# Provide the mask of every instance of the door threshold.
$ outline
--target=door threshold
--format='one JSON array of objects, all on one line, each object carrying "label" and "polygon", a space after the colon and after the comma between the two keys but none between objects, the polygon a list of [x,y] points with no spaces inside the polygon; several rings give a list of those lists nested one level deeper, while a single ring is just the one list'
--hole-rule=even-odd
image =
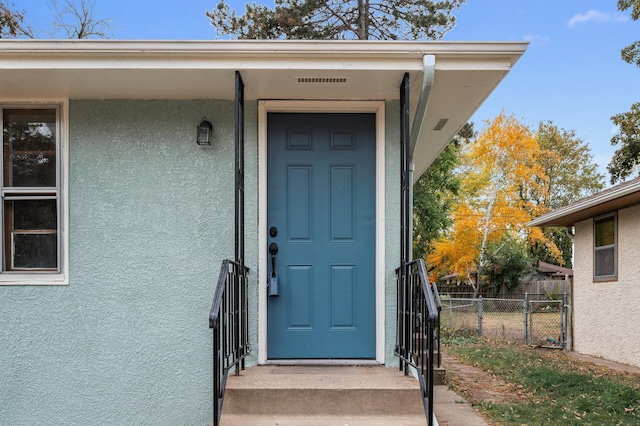
[{"label": "door threshold", "polygon": [[298,366],[381,366],[384,365],[373,359],[278,359],[276,360],[267,360],[264,365]]}]

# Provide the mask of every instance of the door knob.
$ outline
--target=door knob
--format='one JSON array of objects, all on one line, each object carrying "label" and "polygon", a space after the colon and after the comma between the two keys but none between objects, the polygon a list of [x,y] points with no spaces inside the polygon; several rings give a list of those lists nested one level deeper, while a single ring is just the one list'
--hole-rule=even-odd
[{"label": "door knob", "polygon": [[279,294],[278,280],[278,276],[275,267],[275,258],[278,251],[278,245],[275,243],[271,243],[268,249],[271,256],[272,268],[272,272],[268,282],[268,293],[269,297],[277,297]]}]

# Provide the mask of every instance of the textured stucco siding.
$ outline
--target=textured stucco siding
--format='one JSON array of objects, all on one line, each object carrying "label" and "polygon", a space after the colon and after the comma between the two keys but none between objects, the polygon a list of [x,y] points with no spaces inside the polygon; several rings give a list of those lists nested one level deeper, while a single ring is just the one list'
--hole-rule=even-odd
[{"label": "textured stucco siding", "polygon": [[[0,287],[0,424],[12,425],[151,424],[210,424],[212,417],[212,339],[207,319],[220,264],[224,258],[233,258],[233,101],[70,101],[69,126],[69,214],[70,278],[68,286],[46,287]],[[247,204],[247,263],[256,265],[256,205],[250,198]],[[213,147],[201,148],[195,144],[195,128],[204,115],[215,125]],[[247,167],[256,170],[256,131],[247,125]],[[256,105],[247,105],[247,123],[256,123]],[[247,191],[256,194],[255,172],[247,178]],[[252,333],[255,339],[256,328],[253,314]]]},{"label": "textured stucco siding", "polygon": [[[207,319],[221,260],[234,257],[233,236],[233,101],[148,101],[70,101],[69,116],[69,215],[70,277],[68,286],[0,286],[0,424],[15,425],[50,424],[78,425],[82,424],[197,425],[210,424],[212,417],[212,341]],[[385,357],[387,365],[395,365],[395,285],[394,270],[399,264],[399,182],[398,101],[386,105],[386,133],[385,276],[386,292]],[[247,101],[245,134],[246,200],[246,264],[251,268],[249,294],[251,354],[248,365],[257,363],[258,250],[257,103]],[[204,115],[214,123],[213,147],[197,147],[194,130]]]},{"label": "textured stucco siding", "polygon": [[400,110],[400,102],[387,102],[385,109],[386,113],[385,180],[385,272],[385,282],[386,286],[385,297],[385,365],[390,366],[397,366],[397,358],[394,353],[396,334],[396,306],[397,300],[396,291],[395,269],[400,266],[400,154],[399,128]]},{"label": "textured stucco siding", "polygon": [[593,282],[593,219],[578,222],[575,227],[575,250],[573,310],[573,349],[577,352],[601,357],[623,363],[640,366],[640,329],[638,325],[640,318],[640,239],[640,205],[618,211],[618,280],[606,282]]}]

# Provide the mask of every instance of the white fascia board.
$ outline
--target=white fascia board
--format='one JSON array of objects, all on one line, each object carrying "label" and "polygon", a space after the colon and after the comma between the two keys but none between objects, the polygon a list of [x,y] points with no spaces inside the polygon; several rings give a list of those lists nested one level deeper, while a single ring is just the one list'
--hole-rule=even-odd
[{"label": "white fascia board", "polygon": [[513,65],[509,57],[500,57],[488,58],[484,57],[463,59],[461,58],[445,58],[437,60],[436,67],[436,71],[510,71]]},{"label": "white fascia board", "polygon": [[[59,69],[80,67],[97,68],[177,68],[205,67],[245,69],[274,69],[289,68],[291,64],[335,62],[336,69],[345,69],[345,65],[358,69],[366,64],[366,69],[375,69],[422,70],[422,57],[429,53],[456,62],[467,63],[504,61],[506,55],[513,64],[526,49],[527,43],[493,42],[469,42],[403,41],[399,42],[379,41],[306,41],[284,40],[277,41],[257,40],[213,41],[128,41],[110,40],[106,41],[84,40],[1,40],[0,45],[0,62],[2,68],[22,67],[26,65],[41,66],[52,61],[56,62],[54,68]],[[461,69],[459,63],[454,69]],[[471,65],[467,65],[471,69],[476,69]]]}]

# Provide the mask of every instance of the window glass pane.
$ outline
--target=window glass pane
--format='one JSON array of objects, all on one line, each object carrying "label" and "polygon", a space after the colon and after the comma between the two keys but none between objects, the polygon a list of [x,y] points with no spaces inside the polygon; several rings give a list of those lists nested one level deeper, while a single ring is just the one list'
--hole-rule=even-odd
[{"label": "window glass pane", "polygon": [[8,109],[3,111],[3,131],[4,187],[56,187],[56,109]]},{"label": "window glass pane", "polygon": [[14,233],[12,242],[13,250],[12,265],[14,269],[53,269],[57,267],[57,234],[26,234]]},{"label": "window glass pane", "polygon": [[5,266],[7,270],[32,269],[56,269],[58,256],[57,229],[57,200],[9,200],[4,203],[5,222]]},{"label": "window glass pane", "polygon": [[13,228],[17,230],[56,230],[57,226],[56,200],[25,200],[23,201],[8,201],[7,203],[13,205]]},{"label": "window glass pane", "polygon": [[615,276],[615,247],[611,247],[607,248],[601,249],[596,249],[595,254],[595,269],[594,274],[596,277],[611,276]]},{"label": "window glass pane", "polygon": [[613,216],[601,219],[595,221],[595,246],[600,247],[615,244],[615,221]]}]

